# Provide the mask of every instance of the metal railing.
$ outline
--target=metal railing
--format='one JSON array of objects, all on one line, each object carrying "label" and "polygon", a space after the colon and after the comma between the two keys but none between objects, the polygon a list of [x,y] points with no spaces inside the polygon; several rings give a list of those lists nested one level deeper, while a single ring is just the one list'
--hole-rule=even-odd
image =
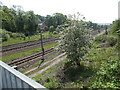
[{"label": "metal railing", "polygon": [[0,62],[0,90],[3,88],[30,88],[34,90],[35,89],[40,89],[47,90],[47,88],[46,88],[33,80],[23,74],[16,70],[11,67],[5,63],[1,61]]},{"label": "metal railing", "polygon": [[120,19],[120,0],[118,3],[118,19]]}]

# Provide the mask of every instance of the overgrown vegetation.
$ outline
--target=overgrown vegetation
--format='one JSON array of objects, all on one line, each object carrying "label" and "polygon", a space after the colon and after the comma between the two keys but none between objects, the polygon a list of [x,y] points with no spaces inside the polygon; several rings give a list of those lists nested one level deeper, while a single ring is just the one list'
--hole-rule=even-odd
[{"label": "overgrown vegetation", "polygon": [[[119,65],[119,61],[117,53],[115,47],[108,47],[106,48],[100,48],[92,50],[89,51],[87,55],[84,56],[85,61],[81,61],[81,66],[76,66],[68,67],[66,63],[67,63],[68,60],[67,59],[64,61],[53,67],[52,67],[46,71],[45,71],[41,74],[34,77],[34,81],[35,80],[41,84],[47,87],[48,88],[119,88],[120,80],[119,76],[120,74]],[[47,81],[50,77],[50,80],[52,77],[52,80]]]},{"label": "overgrown vegetation", "polygon": [[113,23],[111,27],[110,33],[116,35],[116,34],[120,35],[120,20],[116,20],[114,21],[113,22]]},{"label": "overgrown vegetation", "polygon": [[100,43],[98,44],[102,43],[100,44],[105,43],[106,43],[107,46],[113,46],[117,44],[117,37],[112,35],[108,35],[102,34],[100,35],[95,37],[95,42]]},{"label": "overgrown vegetation", "polygon": [[[118,34],[112,35],[114,34],[109,34],[107,35],[101,35],[96,37],[94,41],[91,42],[95,45],[93,45],[92,49],[89,49],[87,55],[86,53],[83,57],[84,60],[81,61],[81,65],[79,66],[74,65],[72,66],[68,65],[67,61],[68,62],[70,58],[65,59],[64,61],[58,64],[39,75],[33,78],[35,80],[48,88],[99,88],[103,89],[104,88],[119,89],[120,85],[120,71],[119,67],[120,61],[118,49],[119,49],[119,45],[120,45],[118,41],[119,40],[117,37]],[[106,43],[110,46],[102,47],[95,47],[97,46],[103,43]]]}]

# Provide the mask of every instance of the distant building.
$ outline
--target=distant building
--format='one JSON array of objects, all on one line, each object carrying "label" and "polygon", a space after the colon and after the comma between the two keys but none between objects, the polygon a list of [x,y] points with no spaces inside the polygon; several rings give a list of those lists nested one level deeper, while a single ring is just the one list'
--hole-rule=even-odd
[{"label": "distant building", "polygon": [[40,23],[38,25],[38,29],[44,29],[48,28],[45,24],[45,22]]}]

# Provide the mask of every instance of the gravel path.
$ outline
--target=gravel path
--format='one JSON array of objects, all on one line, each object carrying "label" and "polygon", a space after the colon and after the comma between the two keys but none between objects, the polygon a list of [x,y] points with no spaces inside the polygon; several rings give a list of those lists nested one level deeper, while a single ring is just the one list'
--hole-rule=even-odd
[{"label": "gravel path", "polygon": [[[56,64],[57,64],[66,58],[66,56],[64,52],[63,54],[62,54],[51,60],[47,62],[46,62],[39,67],[42,67],[47,64],[50,63],[51,63],[51,64],[39,71],[28,76],[31,78],[34,77],[38,74],[43,73],[41,72],[45,71]],[[37,67],[36,67],[32,69],[31,70],[26,72],[25,74],[26,74],[39,68]]]}]

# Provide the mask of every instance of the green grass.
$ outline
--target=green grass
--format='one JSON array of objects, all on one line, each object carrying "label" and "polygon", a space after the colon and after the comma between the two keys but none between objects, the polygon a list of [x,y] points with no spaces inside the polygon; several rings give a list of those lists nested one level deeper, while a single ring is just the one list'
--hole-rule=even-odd
[{"label": "green grass", "polygon": [[49,62],[51,63],[48,63],[45,65],[41,67],[40,67],[33,71],[26,74],[27,76],[33,74],[31,73],[35,73],[43,69],[48,66],[52,63],[54,62]]},{"label": "green grass", "polygon": [[39,74],[32,78],[34,80],[38,82],[42,79],[42,80],[46,80],[47,77],[52,77],[50,76],[54,77],[60,70],[61,72],[61,70],[65,63],[67,59],[64,59],[64,60],[57,64],[56,64],[45,71],[44,71],[40,74]]},{"label": "green grass", "polygon": [[97,61],[102,60],[106,60],[110,58],[111,57],[116,57],[117,55],[115,49],[115,47],[104,47],[106,48],[101,48],[93,49],[88,51],[88,55],[84,56],[87,60],[92,61],[96,61],[99,60]]},{"label": "green grass", "polygon": [[[65,67],[66,66],[65,62],[61,62],[62,64],[59,63],[40,74],[39,74],[32,78],[34,80],[47,87],[56,88],[56,87],[59,88],[83,88],[83,86],[89,88],[107,88],[109,87],[114,88],[118,88],[117,85],[119,85],[118,77],[117,75],[119,70],[118,70],[117,66],[118,56],[115,47],[105,47],[107,48],[102,48],[92,49],[87,52],[89,53],[84,56],[84,61],[81,61],[81,66],[79,67],[75,67],[73,66],[67,70]],[[54,79],[56,83],[56,85],[51,86],[52,81],[47,81],[49,77]]]},{"label": "green grass", "polygon": [[[81,64],[81,66],[79,67],[72,67],[66,70],[64,69],[66,69],[65,66],[66,64],[65,63],[67,59],[65,59],[65,60],[48,69],[40,74],[39,74],[32,78],[34,80],[38,82],[46,87],[50,88],[49,87],[49,83],[51,87],[52,88],[56,88],[56,87],[60,88],[58,87],[63,88],[81,88],[83,87],[83,83],[88,84],[91,82],[87,82],[88,80],[92,82],[93,81],[89,79],[91,79],[94,77],[92,77],[94,73],[91,68],[85,66]],[[49,77],[50,79],[52,76],[56,83],[55,87],[54,84],[52,87],[51,85],[51,81],[47,82],[49,81],[47,81]],[[47,83],[47,87],[46,85]]]},{"label": "green grass", "polygon": [[[32,54],[38,51],[41,51],[41,48],[36,48],[31,50],[30,50],[18,53],[17,53],[10,55],[2,57],[2,61],[6,62],[14,59],[24,57],[24,56]],[[44,46],[44,49],[48,49],[52,47],[54,47],[58,45],[57,43],[53,43],[55,44],[51,44]]]},{"label": "green grass", "polygon": [[[4,46],[14,44],[25,42],[31,41],[38,40],[40,39],[40,35],[33,35],[32,37],[31,35],[29,39],[28,37],[24,40],[25,39],[15,38],[11,38],[7,41],[2,43],[0,46]],[[57,37],[60,35],[55,35],[53,34],[49,35],[49,32],[46,32],[42,34],[44,35],[43,38]]]},{"label": "green grass", "polygon": [[3,46],[14,44],[26,42],[35,40],[39,40],[40,38],[40,36],[38,35],[33,35],[35,36],[31,36],[29,40],[28,38],[25,40],[18,38],[11,38],[7,41],[3,42],[2,45]]},{"label": "green grass", "polygon": [[33,80],[37,81],[41,80],[39,79],[43,77],[43,76],[48,74],[49,76],[49,73],[53,70],[55,70],[55,67],[52,67],[48,69],[40,74],[39,74],[32,78]]}]

